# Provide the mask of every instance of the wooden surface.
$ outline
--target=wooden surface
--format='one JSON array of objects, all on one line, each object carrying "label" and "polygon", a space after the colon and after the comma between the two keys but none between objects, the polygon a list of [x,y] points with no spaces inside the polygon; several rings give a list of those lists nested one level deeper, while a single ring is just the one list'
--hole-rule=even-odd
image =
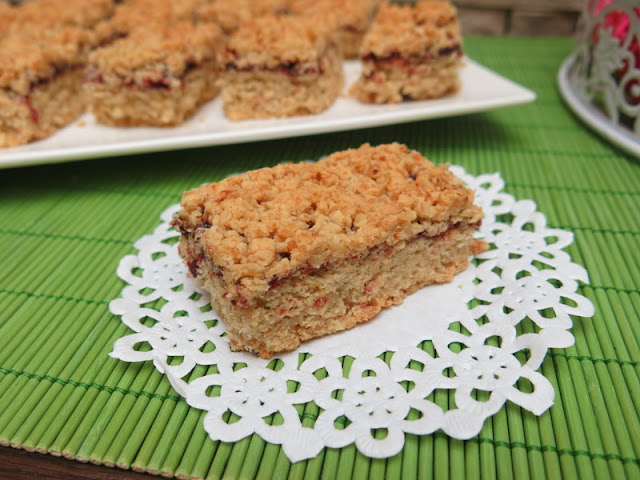
[{"label": "wooden surface", "polygon": [[459,12],[459,17],[465,34],[529,36],[570,36],[575,34],[578,27],[580,15],[583,9],[583,0],[453,0]]},{"label": "wooden surface", "polygon": [[23,480],[46,479],[75,480],[147,480],[161,478],[152,475],[91,464],[86,464],[76,461],[44,454],[34,453],[9,447],[0,447],[0,480]]},{"label": "wooden surface", "polygon": [[[578,29],[580,16],[584,8],[584,0],[450,0],[457,8],[464,34],[485,35],[540,36],[573,36]],[[414,3],[416,0],[388,0],[394,3]]]}]

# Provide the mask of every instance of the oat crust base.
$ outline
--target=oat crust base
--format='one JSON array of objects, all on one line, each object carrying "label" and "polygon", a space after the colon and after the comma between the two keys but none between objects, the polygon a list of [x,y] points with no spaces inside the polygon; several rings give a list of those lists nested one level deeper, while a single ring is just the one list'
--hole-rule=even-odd
[{"label": "oat crust base", "polygon": [[178,125],[194,114],[201,105],[215,97],[219,91],[219,86],[217,82],[217,74],[214,62],[202,65],[186,74],[183,81],[184,88],[170,89],[141,89],[121,87],[114,88],[107,85],[95,82],[86,83],[84,87],[86,95],[90,100],[89,108],[99,123],[116,126],[149,126],[168,127]]},{"label": "oat crust base", "polygon": [[[293,277],[282,282],[261,298],[255,307],[244,308],[225,298],[226,285],[206,264],[195,280],[210,293],[212,305],[224,320],[232,349],[253,352],[263,358],[269,358],[278,353],[294,350],[307,340],[343,331],[370,320],[384,308],[402,303],[405,298],[421,288],[432,284],[450,282],[457,273],[467,268],[469,256],[485,248],[483,242],[472,240],[473,228],[449,232],[445,239],[419,238],[393,248],[379,248],[355,261],[346,261],[336,266],[320,268],[303,277]],[[183,238],[180,249],[182,253],[198,251]]]}]

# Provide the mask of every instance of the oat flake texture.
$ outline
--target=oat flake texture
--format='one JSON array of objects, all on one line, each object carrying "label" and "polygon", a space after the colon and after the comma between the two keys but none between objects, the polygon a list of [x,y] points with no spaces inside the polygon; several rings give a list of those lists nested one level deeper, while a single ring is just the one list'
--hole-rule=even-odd
[{"label": "oat flake texture", "polygon": [[[109,309],[134,331],[116,341],[111,356],[127,362],[152,361],[191,406],[208,411],[203,424],[211,439],[232,443],[256,433],[269,443],[280,444],[292,463],[314,457],[325,447],[339,448],[352,444],[364,455],[377,458],[391,457],[402,450],[406,433],[422,435],[441,430],[455,439],[467,439],[479,433],[485,420],[502,408],[507,399],[539,416],[553,404],[553,386],[538,370],[549,348],[564,348],[573,344],[571,316],[590,317],[595,313],[592,303],[576,291],[580,282],[588,282],[588,273],[562,250],[574,240],[570,232],[546,227],[546,219],[531,200],[518,201],[502,191],[505,184],[498,174],[471,176],[455,165],[450,170],[476,192],[476,202],[486,214],[476,236],[489,242],[493,248],[476,257],[476,261],[450,283],[426,287],[406,299],[402,305],[384,310],[376,318],[353,329],[305,343],[296,351],[278,357],[278,362],[230,350],[223,324],[209,307],[208,296],[188,278],[175,244],[179,234],[168,224],[180,205],[173,205],[161,214],[161,225],[135,243],[139,254],[123,257],[116,272],[127,284]],[[454,400],[446,409],[431,401],[436,390],[450,390]],[[193,371],[198,366],[216,366],[218,373],[201,375]],[[315,423],[303,416],[303,408],[314,410]]]}]

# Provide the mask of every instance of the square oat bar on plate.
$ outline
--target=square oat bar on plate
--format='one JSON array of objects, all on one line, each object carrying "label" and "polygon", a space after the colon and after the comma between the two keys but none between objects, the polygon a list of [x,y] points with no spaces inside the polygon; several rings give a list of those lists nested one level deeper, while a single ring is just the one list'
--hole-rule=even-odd
[{"label": "square oat bar on plate", "polygon": [[59,129],[67,125],[84,112],[86,102],[80,90],[88,53],[93,44],[95,38],[88,30],[76,27],[68,26],[51,30],[33,27],[20,32],[11,33],[0,40],[0,147],[14,146],[50,136]]},{"label": "square oat bar on plate", "polygon": [[449,3],[444,1],[421,0],[413,6],[382,4],[370,29],[364,38],[361,50],[362,71],[359,79],[351,88],[350,93],[363,103],[398,103],[406,99],[420,100],[440,97],[457,91],[460,87],[458,70],[462,63],[462,41],[456,8]]},{"label": "square oat bar on plate", "polygon": [[444,166],[436,166],[417,153],[400,144],[373,146],[366,144],[359,148],[335,153],[315,163],[285,164],[249,172],[186,192],[182,199],[182,210],[175,215],[173,223],[182,234],[178,250],[194,279],[210,293],[212,305],[224,321],[232,349],[253,351],[265,359],[276,353],[293,350],[306,340],[345,330],[370,319],[384,307],[400,303],[409,295],[425,285],[450,281],[454,275],[468,266],[469,256],[486,249],[486,243],[472,237],[482,217],[482,209],[474,204],[474,194]]},{"label": "square oat bar on plate", "polygon": [[157,24],[139,28],[129,35],[91,53],[84,86],[90,109],[99,123],[118,126],[173,126],[179,124],[192,115],[204,103],[215,97],[219,91],[217,52],[222,35],[219,27],[213,24],[195,25],[186,22],[174,24]]},{"label": "square oat bar on plate", "polygon": [[291,16],[269,15],[246,20],[231,36],[222,53],[222,65],[225,70],[222,95],[224,112],[231,121],[255,118],[284,117],[317,113],[325,110],[331,106],[341,92],[344,80],[343,69],[343,59],[337,44],[335,23],[319,16]]}]

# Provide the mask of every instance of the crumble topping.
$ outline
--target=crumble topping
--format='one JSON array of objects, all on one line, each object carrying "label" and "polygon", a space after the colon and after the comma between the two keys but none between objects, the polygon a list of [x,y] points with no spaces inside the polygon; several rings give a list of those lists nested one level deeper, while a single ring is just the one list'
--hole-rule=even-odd
[{"label": "crumble topping", "polygon": [[110,20],[99,25],[100,34],[102,38],[110,38],[131,33],[142,27],[146,28],[154,24],[168,24],[184,22],[193,20],[198,6],[207,0],[172,0],[168,1],[146,0],[129,0],[118,7]]},{"label": "crumble topping", "polygon": [[211,0],[197,7],[195,14],[197,21],[214,22],[220,26],[225,33],[230,33],[237,29],[242,22],[257,16],[284,14],[288,12],[288,0]]},{"label": "crumble topping", "polygon": [[351,0],[347,2],[340,0],[294,0],[291,4],[290,10],[294,13],[302,15],[319,13],[327,15],[333,15],[341,28],[360,33],[366,31],[374,16],[380,2],[377,0]]},{"label": "crumble topping", "polygon": [[393,5],[385,4],[381,5],[377,16],[362,45],[361,52],[363,56],[371,54],[381,58],[396,52],[401,52],[406,55],[417,54],[435,47],[440,48],[447,46],[460,46],[462,41],[455,7],[446,1],[424,0],[412,5]]},{"label": "crumble topping", "polygon": [[[110,17],[115,9],[114,0],[37,0],[39,1],[23,2],[18,6],[6,12],[10,16],[7,27],[11,26],[12,29],[29,32],[36,32],[44,28],[48,28],[64,26],[75,26],[89,28]],[[5,11],[0,4],[0,17],[4,17]],[[4,18],[0,20],[0,27],[4,27],[5,20]]]},{"label": "crumble topping", "polygon": [[216,267],[216,274],[223,277],[233,295],[249,298],[267,291],[273,284],[274,279],[283,278],[295,271],[308,270],[367,253],[372,247],[400,245],[418,236],[436,237],[453,227],[475,226],[482,218],[481,209],[473,204],[474,195],[448,169],[447,165],[436,166],[406,146],[395,143],[376,147],[365,144],[359,148],[336,153],[316,163],[285,164],[249,172],[186,192],[182,199],[182,209],[175,217],[173,223],[183,234],[195,236],[203,252],[191,252],[194,258],[208,258]]},{"label": "crumble topping", "polygon": [[247,20],[241,24],[240,28],[233,33],[223,53],[223,64],[234,64],[234,68],[241,69],[253,66],[269,69],[292,63],[300,65],[302,69],[317,64],[319,58],[335,41],[336,28],[335,23],[316,16],[284,16],[268,15]]}]

